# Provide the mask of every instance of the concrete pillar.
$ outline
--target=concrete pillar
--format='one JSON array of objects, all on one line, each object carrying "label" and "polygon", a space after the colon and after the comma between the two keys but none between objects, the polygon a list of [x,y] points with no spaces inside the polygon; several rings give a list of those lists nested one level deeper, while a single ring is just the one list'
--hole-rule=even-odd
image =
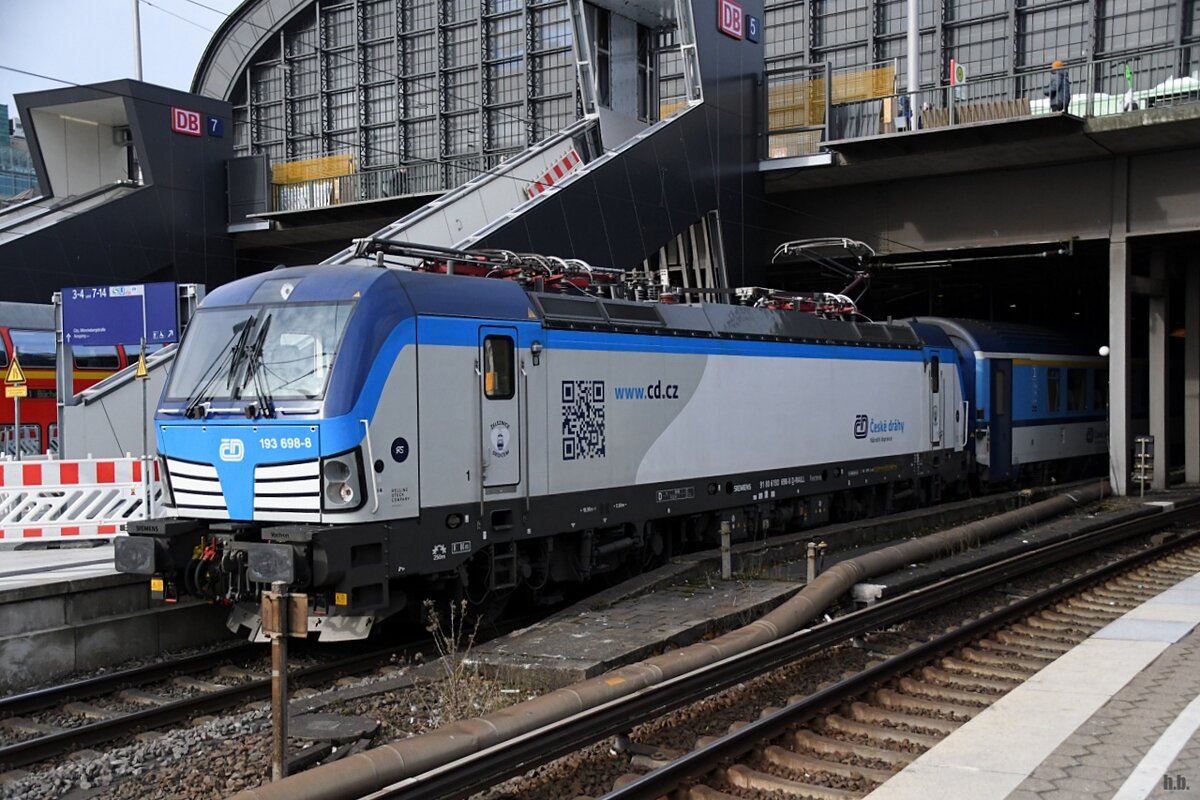
[{"label": "concrete pillar", "polygon": [[1185,481],[1190,484],[1200,483],[1200,258],[1187,265],[1185,283],[1185,327],[1186,331],[1184,373],[1184,441]]},{"label": "concrete pillar", "polygon": [[1166,490],[1169,461],[1168,415],[1168,343],[1169,339],[1168,296],[1165,256],[1160,249],[1152,253],[1150,266],[1151,280],[1159,285],[1159,290],[1149,298],[1148,341],[1149,392],[1149,432],[1154,438],[1154,469],[1151,488],[1155,490]]},{"label": "concrete pillar", "polygon": [[1128,490],[1130,441],[1129,433],[1130,425],[1129,361],[1130,348],[1129,317],[1130,293],[1130,268],[1127,243],[1123,236],[1110,241],[1109,276],[1109,439],[1110,482],[1115,495],[1126,495]]}]

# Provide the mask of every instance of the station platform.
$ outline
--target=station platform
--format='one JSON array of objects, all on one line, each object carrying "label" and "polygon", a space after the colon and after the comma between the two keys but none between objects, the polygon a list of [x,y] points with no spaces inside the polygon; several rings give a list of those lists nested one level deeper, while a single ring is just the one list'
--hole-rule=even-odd
[{"label": "station platform", "polygon": [[197,601],[169,605],[151,604],[148,583],[144,577],[119,573],[114,568],[112,543],[100,546],[42,550],[0,550],[0,693],[16,692],[69,675],[109,668],[128,661],[233,637],[224,625],[227,609]]},{"label": "station platform", "polygon": [[801,586],[792,581],[747,579],[722,582],[686,572],[686,565],[671,565],[642,578],[654,586],[645,594],[617,599],[611,605],[601,597],[590,598],[585,607],[572,608],[554,615],[551,619],[476,647],[471,658],[491,673],[507,681],[549,689],[560,688],[670,649],[690,644],[709,634],[722,632],[754,620],[794,594]]},{"label": "station platform", "polygon": [[0,549],[0,594],[10,590],[74,582],[83,579],[117,574],[113,562],[113,546],[110,540],[98,546],[32,550]]},{"label": "station platform", "polygon": [[969,797],[973,800],[1079,800],[1083,798],[1137,799],[1200,796],[1200,600],[1200,574],[1189,578],[1116,619],[967,722],[866,797],[872,800],[914,800],[932,797]]}]

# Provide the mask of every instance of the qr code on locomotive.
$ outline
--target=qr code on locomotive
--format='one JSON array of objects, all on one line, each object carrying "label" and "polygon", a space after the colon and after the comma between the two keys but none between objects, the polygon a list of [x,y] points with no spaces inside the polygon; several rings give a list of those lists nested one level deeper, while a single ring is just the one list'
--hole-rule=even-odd
[{"label": "qr code on locomotive", "polygon": [[605,385],[603,381],[562,381],[562,444],[564,460],[602,458],[606,456],[605,431]]}]

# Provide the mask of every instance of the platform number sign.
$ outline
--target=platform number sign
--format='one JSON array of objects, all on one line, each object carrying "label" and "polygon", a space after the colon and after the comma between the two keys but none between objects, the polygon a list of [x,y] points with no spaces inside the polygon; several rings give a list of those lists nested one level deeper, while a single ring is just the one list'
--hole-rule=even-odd
[{"label": "platform number sign", "polygon": [[719,0],[718,9],[718,27],[721,32],[736,39],[742,40],[744,34],[744,19],[742,6],[733,0]]},{"label": "platform number sign", "polygon": [[223,122],[219,117],[209,116],[207,119],[207,128],[209,136],[219,138],[223,137]]},{"label": "platform number sign", "polygon": [[747,14],[745,17],[745,39],[753,43],[759,43],[761,36],[761,23],[759,18],[755,16]]},{"label": "platform number sign", "polygon": [[175,283],[161,283],[63,288],[62,298],[64,343],[71,346],[86,345],[109,346],[134,344],[144,341],[149,344],[164,344],[178,341],[178,289]]},{"label": "platform number sign", "polygon": [[171,130],[176,133],[198,137],[202,135],[201,116],[199,112],[176,107],[172,107],[170,111],[171,115]]}]

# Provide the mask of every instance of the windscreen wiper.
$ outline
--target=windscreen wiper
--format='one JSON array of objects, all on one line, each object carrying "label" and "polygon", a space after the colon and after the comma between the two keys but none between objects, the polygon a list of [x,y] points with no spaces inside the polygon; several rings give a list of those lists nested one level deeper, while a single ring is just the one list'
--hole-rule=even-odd
[{"label": "windscreen wiper", "polygon": [[255,342],[248,355],[246,376],[243,382],[243,387],[246,382],[253,380],[256,398],[255,404],[246,408],[247,417],[252,418],[260,414],[266,417],[274,417],[273,399],[262,375],[263,367],[262,356],[267,334],[271,325],[272,315],[268,314],[260,327]]},{"label": "windscreen wiper", "polygon": [[239,382],[236,380],[240,366],[246,353],[246,346],[250,334],[254,327],[255,318],[252,314],[247,320],[234,347],[231,352],[232,356],[229,366],[226,382],[226,386],[231,392],[231,396],[236,400]]},{"label": "windscreen wiper", "polygon": [[[184,414],[186,418],[193,418],[206,415],[200,410],[201,406],[211,398],[210,391],[221,374],[221,369],[228,359],[231,363],[231,373],[233,364],[237,362],[237,353],[243,348],[250,331],[253,327],[254,316],[252,315],[239,325],[235,326],[229,339],[221,346],[221,354],[209,366],[201,376],[204,383],[191,399],[185,409]],[[236,339],[236,344],[228,350],[230,344]]]}]

